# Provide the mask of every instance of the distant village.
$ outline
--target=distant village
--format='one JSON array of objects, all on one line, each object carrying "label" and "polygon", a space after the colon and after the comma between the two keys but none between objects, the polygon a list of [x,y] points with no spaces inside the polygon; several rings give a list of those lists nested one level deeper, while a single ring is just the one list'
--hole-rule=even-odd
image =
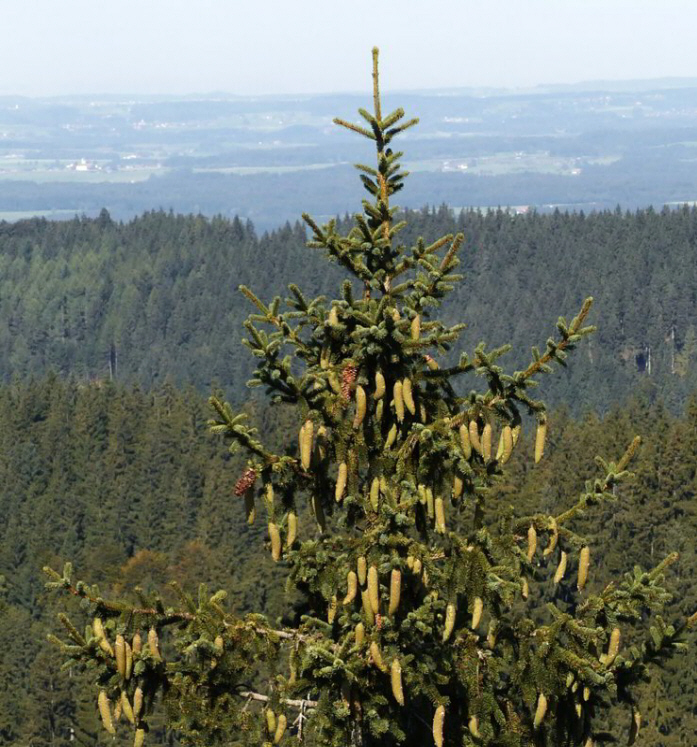
[{"label": "distant village", "polygon": [[154,163],[148,160],[144,163],[142,158],[135,154],[128,154],[121,157],[121,161],[128,162],[124,164],[116,164],[112,161],[105,163],[83,158],[65,165],[64,169],[68,171],[79,172],[97,172],[110,173],[116,171],[131,171],[147,169],[155,170],[163,168],[161,163]]}]

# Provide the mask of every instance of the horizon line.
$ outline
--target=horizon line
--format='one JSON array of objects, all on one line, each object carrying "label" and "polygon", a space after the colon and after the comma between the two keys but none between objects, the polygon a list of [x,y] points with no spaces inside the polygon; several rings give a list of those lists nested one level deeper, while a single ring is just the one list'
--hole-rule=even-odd
[{"label": "horizon line", "polygon": [[[647,86],[654,84],[666,90],[697,87],[697,76],[661,76],[653,78],[606,78],[581,80],[574,82],[549,82],[526,86],[509,87],[488,85],[442,86],[411,88],[386,88],[383,95],[429,95],[458,94],[484,97],[490,95],[522,95],[541,94],[576,90],[583,91],[603,90],[603,86],[612,86],[616,92],[622,92],[638,85]],[[125,91],[113,92],[95,91],[82,93],[74,92],[43,94],[0,93],[0,99],[52,100],[99,97],[120,99],[129,98],[203,99],[210,100],[220,96],[229,99],[255,100],[260,99],[295,99],[318,98],[333,96],[364,96],[367,91],[359,89],[345,89],[341,90],[304,92],[238,93],[222,90],[178,92],[133,92]]]}]

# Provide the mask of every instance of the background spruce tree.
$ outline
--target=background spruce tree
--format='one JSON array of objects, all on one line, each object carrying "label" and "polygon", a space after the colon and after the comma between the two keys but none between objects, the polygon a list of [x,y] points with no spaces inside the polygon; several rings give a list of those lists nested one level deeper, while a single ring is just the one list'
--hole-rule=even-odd
[{"label": "background spruce tree", "polygon": [[[592,539],[574,531],[572,522],[593,507],[615,499],[639,439],[614,463],[598,459],[599,473],[572,504],[519,511],[515,485],[500,491],[526,415],[536,422],[534,462],[542,460],[547,428],[546,407],[529,394],[538,377],[560,362],[592,328],[586,325],[590,298],[570,324],[559,318],[556,335],[525,369],[508,374],[498,363],[508,347],[488,351],[484,343],[452,364],[439,366],[465,325],[445,325],[433,312],[455,284],[462,234],[408,247],[400,243],[391,200],[406,178],[391,141],[418,120],[405,120],[401,108],[383,117],[380,104],[377,52],[373,52],[374,113],[358,110],[366,125],[335,121],[375,143],[377,166],[357,166],[369,196],[348,235],[339,234],[334,220],[323,226],[304,216],[314,235],[310,246],[321,250],[348,274],[338,300],[309,299],[293,284],[283,312],[279,296],[267,304],[246,288],[241,289],[257,309],[246,323],[246,344],[259,361],[251,386],[264,386],[284,414],[289,404],[299,429],[298,445],[275,449],[262,444],[246,417],[215,397],[212,429],[246,451],[249,461],[234,490],[250,521],[267,522],[270,555],[287,569],[289,604],[285,617],[274,623],[261,614],[238,616],[226,609],[222,592],[210,594],[202,584],[195,600],[174,583],[178,605],[139,590],[137,602],[104,600],[97,588],[50,570],[50,586],[67,590],[82,600],[92,619],[83,633],[61,615],[70,642],[62,644],[72,666],[79,661],[94,675],[101,721],[109,734],[133,728],[136,747],[140,747],[157,710],[190,743],[247,745],[293,743],[338,747],[401,744],[535,746],[592,745],[610,740],[602,715],[616,702],[628,705],[631,742],[642,724],[636,692],[651,663],[659,663],[677,649],[696,615],[669,626],[659,614],[669,596],[663,585],[664,570],[677,559],[670,554],[649,572],[638,568],[601,587],[594,582]],[[469,374],[474,388],[467,396],[459,394],[454,381]],[[552,583],[558,590],[554,603],[542,604],[541,590]]]}]

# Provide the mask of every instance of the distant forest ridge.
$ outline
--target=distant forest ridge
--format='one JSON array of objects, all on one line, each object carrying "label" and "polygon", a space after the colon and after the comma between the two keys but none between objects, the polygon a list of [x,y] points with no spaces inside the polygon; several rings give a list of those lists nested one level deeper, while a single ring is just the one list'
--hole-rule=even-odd
[{"label": "distant forest ridge", "polygon": [[[297,223],[259,236],[250,222],[152,211],[125,223],[117,222],[104,210],[97,219],[81,218],[63,222],[36,219],[0,225],[0,378],[43,376],[49,370],[84,381],[113,379],[149,387],[168,379],[206,392],[217,385],[237,402],[249,398],[244,384],[253,370],[254,360],[240,344],[243,321],[252,309],[236,288],[243,282],[266,300],[285,294],[288,282],[296,282],[308,296],[338,294],[343,274],[305,247],[305,230]],[[482,339],[492,347],[511,342],[514,349],[501,360],[509,372],[528,363],[532,344],[543,347],[559,316],[573,317],[588,294],[596,298],[591,320],[599,329],[573,356],[568,369],[545,380],[539,394],[553,403],[565,401],[578,413],[586,408],[603,410],[626,397],[640,383],[653,387],[676,412],[697,382],[697,209],[584,212],[516,215],[503,210],[455,212],[443,206],[404,212],[408,225],[399,238],[409,246],[419,235],[431,241],[443,234],[462,231],[467,239],[460,255],[466,279],[444,303],[445,322],[464,321],[469,325],[454,349],[471,352]],[[479,383],[474,376],[462,380],[463,390],[476,389]]]}]

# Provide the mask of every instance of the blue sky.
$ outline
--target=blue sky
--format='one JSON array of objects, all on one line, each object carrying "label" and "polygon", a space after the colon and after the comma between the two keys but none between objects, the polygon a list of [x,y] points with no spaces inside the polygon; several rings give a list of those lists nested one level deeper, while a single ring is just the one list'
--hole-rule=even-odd
[{"label": "blue sky", "polygon": [[697,2],[693,0],[374,0],[259,0],[255,2],[226,0],[3,0],[0,54],[0,94],[55,95],[74,93],[187,93],[221,91],[239,94],[297,93],[364,90],[367,86],[371,46],[381,46],[384,88],[401,89],[473,86],[519,87],[589,80],[697,76]]}]

